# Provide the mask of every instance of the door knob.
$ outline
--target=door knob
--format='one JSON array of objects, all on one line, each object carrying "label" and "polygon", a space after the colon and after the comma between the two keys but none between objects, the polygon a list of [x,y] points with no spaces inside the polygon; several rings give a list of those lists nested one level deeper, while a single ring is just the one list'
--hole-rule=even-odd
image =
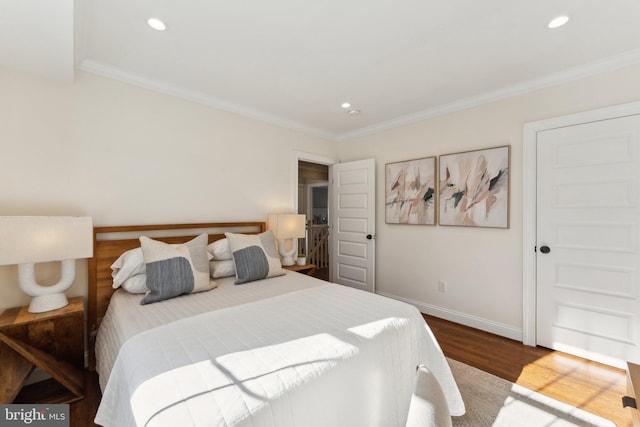
[{"label": "door knob", "polygon": [[544,254],[546,254],[550,253],[551,249],[547,246],[545,245],[540,247],[540,252]]},{"label": "door knob", "polygon": [[371,240],[373,239],[373,236],[370,234],[369,233],[366,237],[366,239]]}]

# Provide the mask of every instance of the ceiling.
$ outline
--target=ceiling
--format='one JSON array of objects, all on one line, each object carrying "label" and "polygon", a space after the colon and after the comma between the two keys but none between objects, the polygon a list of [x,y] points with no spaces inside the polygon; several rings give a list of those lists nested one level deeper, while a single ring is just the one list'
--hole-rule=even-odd
[{"label": "ceiling", "polygon": [[[539,0],[535,1],[479,0],[254,0],[232,1],[208,0],[173,1],[165,0],[1,0],[0,5],[0,66],[13,67],[72,82],[77,68],[327,138],[340,140],[422,119],[640,61],[640,0]],[[550,31],[546,26],[551,18],[567,14],[571,19],[567,25]],[[159,33],[145,24],[149,17],[162,18],[169,30]],[[347,100],[361,113],[350,116],[340,105]]]}]

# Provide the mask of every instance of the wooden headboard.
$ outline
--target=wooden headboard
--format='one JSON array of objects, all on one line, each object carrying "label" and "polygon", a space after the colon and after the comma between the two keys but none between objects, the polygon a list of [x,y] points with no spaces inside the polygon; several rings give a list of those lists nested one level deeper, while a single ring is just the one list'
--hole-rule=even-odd
[{"label": "wooden headboard", "polygon": [[227,222],[220,223],[174,224],[96,227],[93,231],[94,245],[94,257],[89,259],[88,268],[88,329],[90,333],[89,354],[89,366],[92,371],[95,367],[94,346],[93,339],[106,312],[111,296],[114,292],[110,266],[120,255],[126,251],[140,246],[139,237],[143,235],[168,243],[183,243],[205,232],[209,234],[209,243],[224,238],[224,232],[230,232],[250,234],[257,234],[266,230],[266,222]]}]

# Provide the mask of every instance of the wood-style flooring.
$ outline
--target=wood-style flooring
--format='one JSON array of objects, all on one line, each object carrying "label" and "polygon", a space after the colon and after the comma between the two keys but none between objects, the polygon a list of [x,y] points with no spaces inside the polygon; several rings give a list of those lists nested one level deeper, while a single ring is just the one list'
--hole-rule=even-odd
[{"label": "wood-style flooring", "polygon": [[[626,391],[626,375],[625,371],[562,353],[538,347],[528,347],[519,342],[430,316],[424,315],[446,356],[470,365],[558,400],[611,420],[621,427],[632,427],[630,409],[622,407],[621,400]],[[71,427],[81,427],[94,426],[93,421],[100,399],[100,391],[95,373],[87,373],[84,399],[71,405]]]},{"label": "wood-style flooring", "polygon": [[550,397],[613,421],[619,427],[632,427],[632,422],[630,413],[631,409],[622,407],[621,399],[626,393],[626,371],[545,348],[526,346],[519,342],[427,315],[423,315],[440,344],[446,356],[475,367]]},{"label": "wood-style flooring", "polygon": [[323,268],[316,268],[315,273],[314,271],[313,277],[326,281],[330,281],[329,278],[329,267],[325,267]]}]

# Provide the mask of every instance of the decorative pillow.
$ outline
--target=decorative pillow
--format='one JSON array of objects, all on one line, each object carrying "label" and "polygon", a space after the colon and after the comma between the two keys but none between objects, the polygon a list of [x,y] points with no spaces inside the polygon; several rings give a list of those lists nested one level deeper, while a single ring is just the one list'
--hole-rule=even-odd
[{"label": "decorative pillow", "polygon": [[[112,287],[116,289],[123,285],[129,279],[138,275],[147,273],[142,248],[138,247],[125,252],[111,265],[113,281]],[[214,256],[207,252],[208,261],[212,259]],[[180,245],[171,244],[171,246],[176,247]],[[143,292],[131,292],[134,293],[145,293]],[[136,289],[138,289],[136,284]]]},{"label": "decorative pillow", "polygon": [[146,274],[137,274],[127,279],[122,283],[121,287],[128,292],[134,294],[143,294],[149,291],[146,284],[147,279]]},{"label": "decorative pillow", "polygon": [[214,260],[209,261],[210,274],[211,278],[221,278],[226,277],[235,276],[236,272],[235,271],[234,261],[232,259],[228,260]]},{"label": "decorative pillow", "polygon": [[236,274],[236,284],[240,284],[285,274],[285,272],[282,268],[273,233],[270,229],[269,231],[256,235],[251,235],[228,233],[224,233],[229,242],[229,246],[233,257]]},{"label": "decorative pillow", "polygon": [[140,240],[146,266],[147,286],[150,292],[141,300],[141,304],[147,304],[164,300],[185,294],[206,291],[216,286],[210,282],[208,260],[206,247],[208,239],[207,234],[204,233],[185,244],[174,246],[142,236]]},{"label": "decorative pillow", "polygon": [[122,285],[127,279],[138,274],[145,273],[145,264],[142,250],[139,246],[138,248],[132,249],[125,252],[111,265],[113,281],[113,288],[116,289]]},{"label": "decorative pillow", "polygon": [[232,260],[233,258],[229,247],[229,243],[227,239],[220,239],[208,245],[207,248],[208,251],[212,256],[214,260]]}]

